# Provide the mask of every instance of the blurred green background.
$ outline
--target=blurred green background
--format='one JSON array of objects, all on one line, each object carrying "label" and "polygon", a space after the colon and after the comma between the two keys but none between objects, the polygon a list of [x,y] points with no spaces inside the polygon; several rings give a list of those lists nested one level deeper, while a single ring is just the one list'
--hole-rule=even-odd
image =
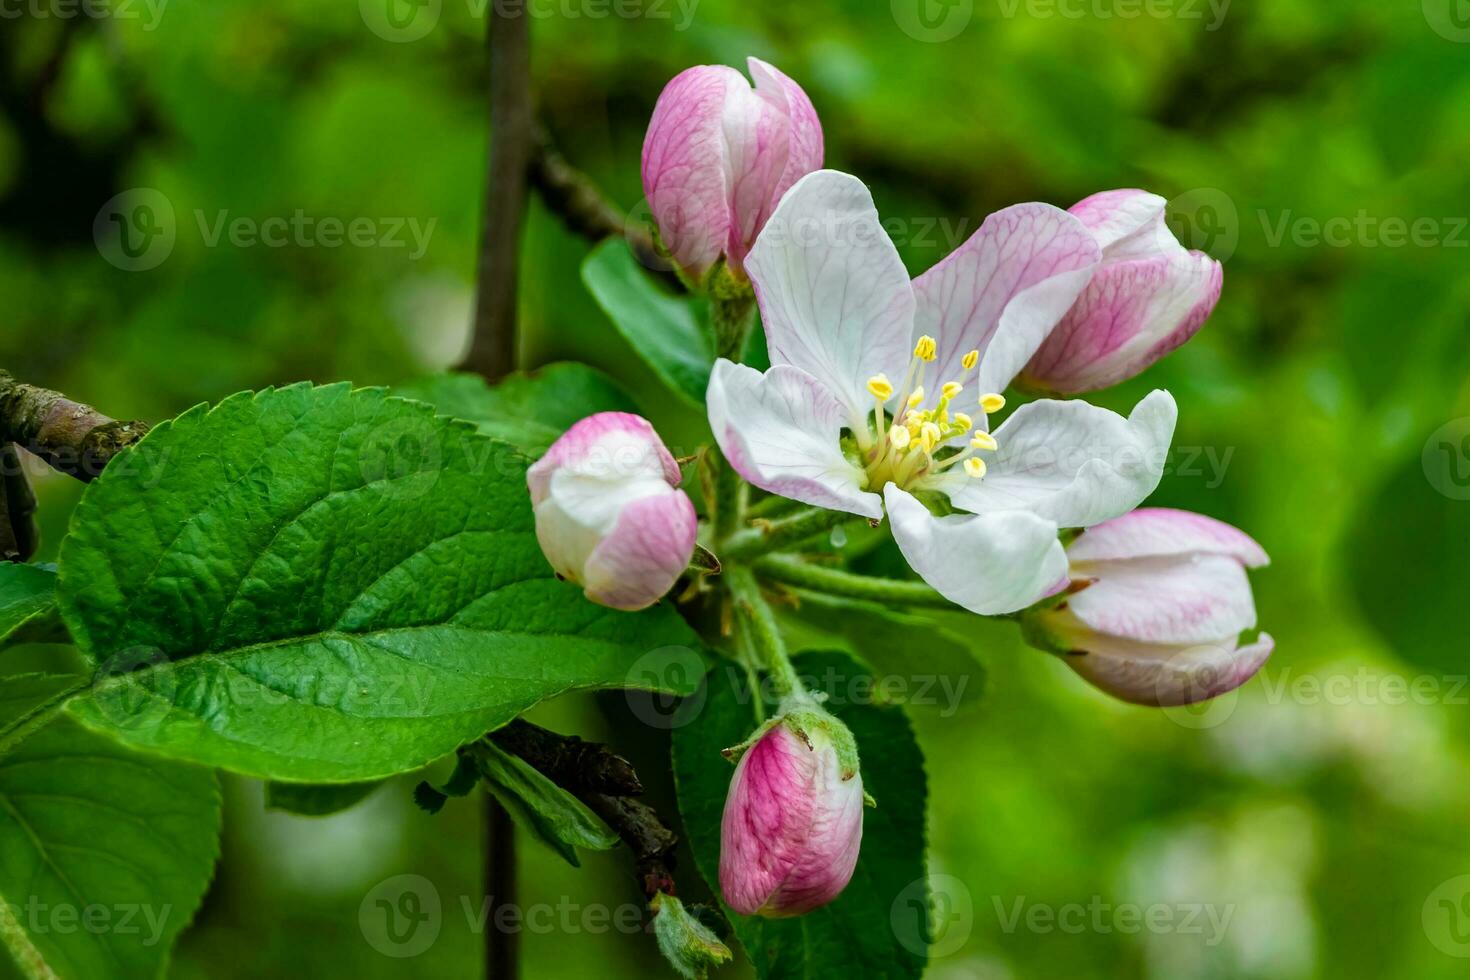
[{"label": "blurred green background", "polygon": [[[1462,0],[1216,0],[771,0],[539,0],[532,28],[537,103],[557,144],[630,212],[641,199],[637,158],[646,121],[663,82],[687,65],[768,58],[807,88],[826,126],[829,164],[867,179],[914,273],[959,244],[991,210],[1026,199],[1067,206],[1098,189],[1139,185],[1175,199],[1175,231],[1226,262],[1224,300],[1198,339],[1133,382],[1095,400],[1124,410],[1153,386],[1172,389],[1182,410],[1171,469],[1153,502],[1201,511],[1250,530],[1275,560],[1252,581],[1278,652],[1257,681],[1201,711],[1154,712],[1106,701],[1002,624],[955,620],[989,675],[982,701],[912,707],[930,765],[932,866],[949,898],[934,978],[1454,978],[1470,965],[1470,813],[1470,696],[1465,546],[1470,543],[1470,126],[1470,11]],[[122,417],[158,419],[237,390],[305,379],[391,384],[455,363],[470,313],[485,143],[483,5],[465,0],[212,0],[117,4],[101,19],[30,1],[6,6],[0,37],[0,365]],[[227,779],[226,850],[211,893],[170,967],[175,977],[476,975],[480,847],[476,806],[462,801],[434,819],[413,810],[408,776],[343,815],[319,821],[263,811],[260,784]],[[577,268],[588,247],[532,202],[522,276],[523,364],[582,358],[620,377],[673,445],[696,446],[705,427],[661,390],[581,287]],[[635,901],[623,853],[589,855],[581,873],[529,848],[522,860],[523,903],[573,910],[523,937],[527,977],[663,975],[650,936],[583,926],[580,910]],[[359,906],[377,883],[404,872],[427,876],[444,902],[440,937],[415,960],[385,957],[359,928]],[[148,188],[174,241],[160,262],[132,272],[94,242],[94,221],[111,197]],[[537,711],[544,724],[615,741],[658,783],[669,772],[658,740],[615,698],[566,699]],[[405,221],[403,245],[236,244],[212,234],[220,221],[294,216],[369,221],[378,236]],[[50,558],[80,488],[63,477],[36,479]],[[1082,929],[1011,924],[1033,906],[1088,909]],[[1119,930],[1113,909],[1171,909],[1175,928]],[[1196,904],[1230,918],[1218,933],[1206,913],[1183,925]],[[921,673],[926,639],[903,652]]]}]

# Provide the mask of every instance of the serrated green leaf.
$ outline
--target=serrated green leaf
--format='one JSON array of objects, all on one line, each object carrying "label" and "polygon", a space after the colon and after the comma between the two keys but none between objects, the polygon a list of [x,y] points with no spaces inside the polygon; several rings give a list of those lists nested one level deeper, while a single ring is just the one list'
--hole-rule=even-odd
[{"label": "serrated green leaf", "polygon": [[161,975],[172,944],[201,902],[219,852],[220,798],[214,774],[207,770],[136,753],[61,716],[24,740],[0,762],[0,939],[24,976],[68,980],[128,980]]},{"label": "serrated green leaf", "polygon": [[559,854],[574,867],[581,866],[575,849],[608,850],[618,845],[620,839],[602,821],[577,799],[523,760],[485,740],[469,748],[487,786],[518,826]]},{"label": "serrated green leaf", "polygon": [[56,574],[48,569],[33,565],[0,563],[0,644],[8,639],[19,630],[52,613],[55,608]]},{"label": "serrated green leaf", "polygon": [[591,367],[576,363],[556,363],[537,370],[513,374],[492,386],[478,375],[457,373],[426,378],[393,388],[393,394],[432,404],[439,414],[474,422],[482,434],[507,441],[535,456],[541,455],[564,431],[581,418],[603,411],[636,412],[632,399],[607,375]]},{"label": "serrated green leaf", "polygon": [[696,311],[695,299],[667,294],[640,266],[623,240],[609,239],[593,250],[582,265],[582,280],[605,313],[638,354],[671,389],[693,405],[702,407],[715,357],[711,340]]},{"label": "serrated green leaf", "polygon": [[382,780],[351,783],[329,784],[286,783],[273,781],[266,783],[265,805],[267,809],[314,817],[328,816],[350,808],[361,802],[384,784]]},{"label": "serrated green leaf", "polygon": [[574,586],[557,581],[539,550],[525,484],[526,456],[460,422],[436,417],[428,406],[372,390],[300,385],[231,397],[208,412],[202,406],[157,427],[131,451],[129,467],[111,467],[87,488],[62,551],[59,593],[63,615],[83,653],[99,666],[98,681],[68,708],[87,725],[147,750],[259,777],[301,782],[357,782],[415,769],[498,727],[542,699],[573,689],[653,685],[680,694],[688,685],[660,665],[687,659],[695,635],[669,606],[629,615],[593,605]]},{"label": "serrated green leaf", "polygon": [[[922,755],[902,709],[833,698],[826,706],[849,726],[858,742],[864,788],[878,803],[865,811],[863,845],[852,882],[835,902],[801,917],[780,920],[741,916],[725,910],[759,977],[856,976],[882,978],[920,978],[926,965],[927,921],[922,918],[928,895],[925,865],[925,811],[927,792]],[[721,817],[733,770],[720,751],[745,740],[756,727],[754,704],[742,670],[723,663],[709,674],[706,706],[691,723],[673,732],[674,764],[681,814],[699,870],[717,894]],[[845,653],[809,653],[796,658],[797,671],[805,676],[859,677],[866,672]]]}]

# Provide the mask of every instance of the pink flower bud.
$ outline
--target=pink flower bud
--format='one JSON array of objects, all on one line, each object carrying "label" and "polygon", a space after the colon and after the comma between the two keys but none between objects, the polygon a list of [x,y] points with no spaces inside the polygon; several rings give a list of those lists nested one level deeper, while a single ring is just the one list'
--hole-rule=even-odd
[{"label": "pink flower bud", "polygon": [[561,577],[582,585],[589,600],[614,608],[634,611],[652,604],[669,591],[692,558],[698,521],[692,502],[680,487],[680,469],[648,421],[633,414],[610,412],[584,418],[567,431],[528,472],[527,479],[535,515],[537,537],[546,558]]},{"label": "pink flower bud", "polygon": [[1073,395],[1106,387],[1133,377],[1186,342],[1203,325],[1219,299],[1223,278],[1223,266],[1202,252],[1185,250],[1165,224],[1165,198],[1139,190],[1115,190],[1092,195],[1069,210],[1087,226],[1102,249],[1103,261],[1074,305],[1045,341],[1023,371],[1022,380],[1029,388]]},{"label": "pink flower bud", "polygon": [[784,917],[800,915],[833,901],[850,882],[860,849],[865,798],[855,748],[846,726],[822,712],[801,711],[770,726],[741,757],[732,781],[723,816],[720,885],[726,903],[739,914]]},{"label": "pink flower bud", "polygon": [[1123,700],[1142,705],[1173,706],[1206,700],[1235,689],[1255,675],[1271,654],[1275,642],[1265,633],[1242,647],[1239,634],[1256,626],[1256,611],[1245,569],[1266,566],[1270,559],[1256,542],[1230,525],[1199,515],[1171,509],[1140,509],[1086,530],[1068,548],[1070,587],[1075,591],[1054,607],[1025,616],[1028,633],[1046,647],[1060,652],[1070,667],[1095,686]]},{"label": "pink flower bud", "polygon": [[686,70],[669,82],[657,102],[643,146],[642,171],[644,190],[663,242],[679,265],[698,281],[723,254],[732,271],[743,275],[743,259],[784,193],[803,176],[822,167],[823,135],[814,107],[800,86],[775,68],[753,57],[748,62],[754,89],[737,70],[722,66],[698,66]]}]

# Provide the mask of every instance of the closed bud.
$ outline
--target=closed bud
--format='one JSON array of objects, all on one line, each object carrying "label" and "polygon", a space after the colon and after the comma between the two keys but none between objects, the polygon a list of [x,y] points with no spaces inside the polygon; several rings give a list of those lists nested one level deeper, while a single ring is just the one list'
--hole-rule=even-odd
[{"label": "closed bud", "polygon": [[582,419],[555,442],[545,456],[528,470],[527,481],[534,509],[537,538],[548,561],[561,577],[583,586],[589,600],[624,611],[642,609],[665,595],[689,565],[695,545],[697,518],[692,502],[680,488],[681,470],[648,421],[633,414],[609,412]]},{"label": "closed bud", "polygon": [[685,70],[667,84],[656,105],[643,146],[642,174],[645,193],[664,245],[687,276],[699,282],[723,255],[729,271],[744,283],[743,260],[783,195],[799,178],[822,167],[824,137],[812,102],[795,82],[770,65],[752,57],[748,61],[754,87],[736,70],[723,66],[698,66]]},{"label": "closed bud", "polygon": [[834,901],[851,880],[860,849],[865,798],[855,744],[845,724],[806,701],[761,730],[742,752],[732,781],[723,814],[720,883],[725,902],[738,913],[776,918],[801,915]]}]

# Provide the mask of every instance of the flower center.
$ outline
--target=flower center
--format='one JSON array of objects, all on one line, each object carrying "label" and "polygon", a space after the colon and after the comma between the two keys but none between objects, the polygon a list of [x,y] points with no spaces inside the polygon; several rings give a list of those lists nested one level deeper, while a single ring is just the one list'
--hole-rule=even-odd
[{"label": "flower center", "polygon": [[[933,337],[923,336],[917,342],[894,416],[885,408],[896,392],[893,385],[883,373],[868,379],[867,388],[876,401],[868,431],[856,433],[869,488],[880,488],[890,481],[905,489],[921,488],[925,480],[940,475],[959,464],[970,478],[982,479],[986,472],[986,462],[976,454],[996,450],[999,444],[987,431],[977,430],[972,415],[951,409],[980,360],[978,351],[971,351],[961,360],[964,372],[958,380],[946,381],[938,389],[938,396],[930,406],[924,385],[926,367],[937,359],[937,346]],[[979,407],[987,416],[1003,409],[1006,400],[1000,394],[986,393],[979,398]],[[960,449],[953,442],[969,435],[968,445]]]}]

